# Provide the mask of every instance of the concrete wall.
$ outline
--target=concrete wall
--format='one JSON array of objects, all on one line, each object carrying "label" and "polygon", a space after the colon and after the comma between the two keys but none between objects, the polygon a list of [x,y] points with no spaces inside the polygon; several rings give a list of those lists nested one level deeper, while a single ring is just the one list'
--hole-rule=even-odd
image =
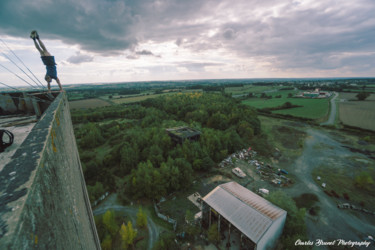
[{"label": "concrete wall", "polygon": [[256,248],[257,250],[270,249],[274,249],[276,245],[277,241],[281,235],[283,231],[283,228],[285,224],[286,218],[287,213],[285,212],[284,214],[279,217],[276,221],[274,221],[270,227],[262,237],[260,241],[258,243]]},{"label": "concrete wall", "polygon": [[13,156],[11,161],[4,167],[0,173],[0,249],[100,249],[100,243],[98,238],[82,171],[72,126],[68,102],[64,93],[60,93],[49,106],[23,143]]}]

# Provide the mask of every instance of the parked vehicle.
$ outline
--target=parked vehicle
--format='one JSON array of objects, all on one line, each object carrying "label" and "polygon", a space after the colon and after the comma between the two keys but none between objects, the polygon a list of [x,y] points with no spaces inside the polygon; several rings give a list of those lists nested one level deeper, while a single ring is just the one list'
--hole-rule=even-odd
[{"label": "parked vehicle", "polygon": [[237,168],[233,168],[232,171],[235,175],[241,178],[247,177],[246,176],[246,175],[240,168],[236,167]]}]

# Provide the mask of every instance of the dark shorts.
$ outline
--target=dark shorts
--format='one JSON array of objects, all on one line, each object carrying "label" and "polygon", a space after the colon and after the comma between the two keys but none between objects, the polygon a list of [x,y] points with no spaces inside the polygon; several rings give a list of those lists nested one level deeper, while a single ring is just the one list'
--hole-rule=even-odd
[{"label": "dark shorts", "polygon": [[46,66],[47,73],[45,74],[49,76],[53,79],[57,80],[57,73],[56,66]]}]

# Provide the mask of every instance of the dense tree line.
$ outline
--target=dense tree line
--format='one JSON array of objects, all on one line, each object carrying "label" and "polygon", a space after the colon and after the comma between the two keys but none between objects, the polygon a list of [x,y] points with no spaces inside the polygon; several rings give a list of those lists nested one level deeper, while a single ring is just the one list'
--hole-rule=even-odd
[{"label": "dense tree line", "polygon": [[[261,136],[260,124],[255,111],[251,107],[243,105],[231,98],[219,94],[189,93],[164,96],[143,101],[139,105],[123,106],[119,105],[84,111],[72,111],[72,119],[74,124],[80,123],[75,130],[86,180],[91,199],[96,199],[99,194],[99,190],[120,188],[126,196],[136,198],[157,198],[172,192],[185,189],[191,184],[195,172],[208,171],[229,154],[248,146],[256,139],[258,145],[268,148]],[[186,141],[181,144],[174,144],[164,129],[182,125],[186,125],[201,131],[200,141]],[[118,179],[123,180],[121,186],[115,184]]]},{"label": "dense tree line", "polygon": [[[67,90],[68,99],[75,99],[75,100],[79,99],[83,99],[94,98],[109,94],[117,93],[119,95],[132,95],[139,94],[141,93],[141,89],[135,88],[99,88],[95,87],[95,88],[72,89],[67,89],[66,92]],[[81,98],[77,98],[77,96],[81,96]]]}]

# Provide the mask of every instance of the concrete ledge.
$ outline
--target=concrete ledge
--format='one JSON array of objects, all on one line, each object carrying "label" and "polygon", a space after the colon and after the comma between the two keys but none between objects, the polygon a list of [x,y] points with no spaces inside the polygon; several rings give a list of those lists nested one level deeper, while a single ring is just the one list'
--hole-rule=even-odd
[{"label": "concrete ledge", "polygon": [[23,143],[0,173],[0,249],[13,249],[100,249],[100,244],[97,234],[82,172],[81,165],[73,131],[68,103],[65,94],[61,93],[49,106]]}]

